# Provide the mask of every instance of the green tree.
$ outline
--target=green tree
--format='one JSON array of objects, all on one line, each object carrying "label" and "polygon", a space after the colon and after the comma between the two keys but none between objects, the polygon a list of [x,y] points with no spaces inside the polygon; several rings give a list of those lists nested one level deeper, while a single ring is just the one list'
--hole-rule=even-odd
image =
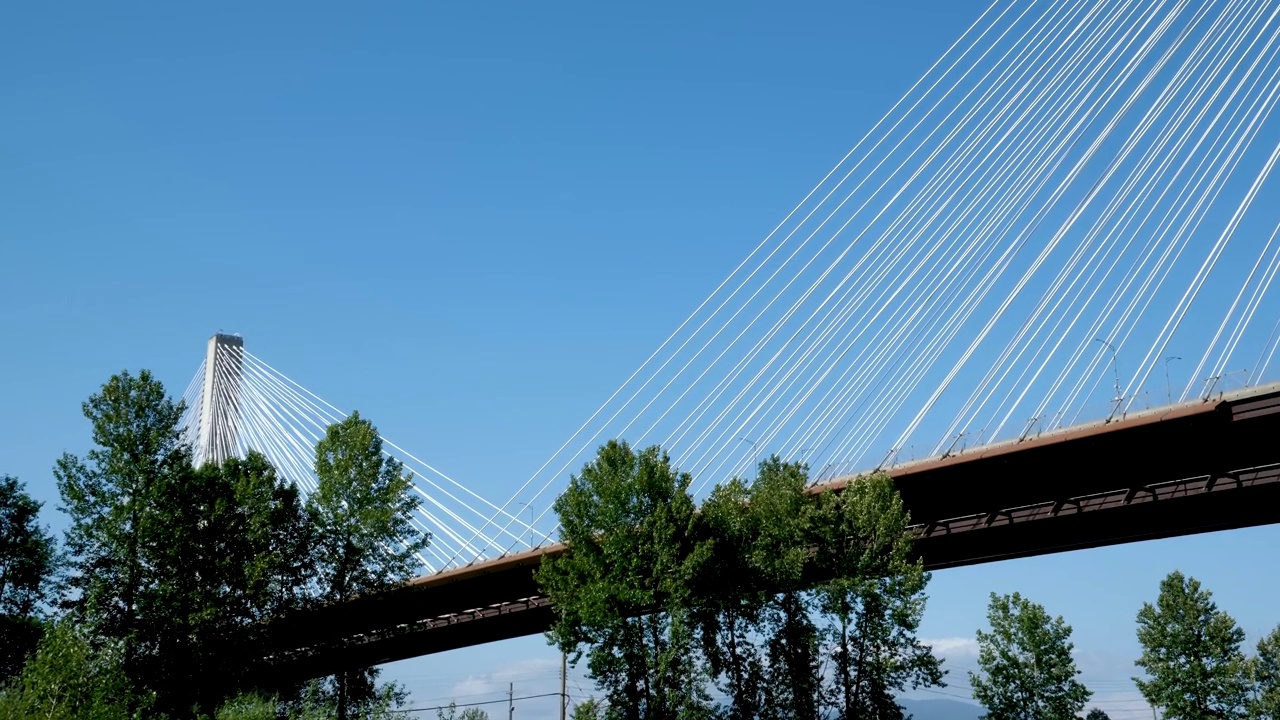
[{"label": "green tree", "polygon": [[689,600],[693,571],[702,564],[698,553],[704,551],[694,540],[694,503],[688,492],[690,476],[673,468],[667,455],[655,446],[636,453],[624,442],[614,440],[601,447],[594,462],[586,464],[555,503],[568,551],[555,558],[544,558],[536,578],[555,606],[557,621],[547,638],[578,661],[585,645],[590,676],[606,691],[610,718],[660,720],[704,717],[708,711],[704,671],[698,656]]},{"label": "green tree", "polygon": [[1249,662],[1241,650],[1244,633],[1227,613],[1218,610],[1211,593],[1196,580],[1175,571],[1162,581],[1156,605],[1145,602],[1137,617],[1137,635],[1144,652],[1135,663],[1146,672],[1147,679],[1135,678],[1137,687],[1150,704],[1163,710],[1164,716],[1170,720],[1230,719],[1244,717],[1250,688]]},{"label": "green tree", "polygon": [[796,720],[813,720],[819,716],[821,701],[821,689],[820,633],[812,618],[816,611],[812,593],[792,590],[775,595],[765,609],[764,620],[767,666],[770,676],[779,678],[778,682],[766,683],[764,699],[765,716],[792,718]]},{"label": "green tree", "polygon": [[1255,720],[1280,720],[1280,627],[1277,627],[1258,642],[1256,655],[1253,663],[1255,692],[1249,707],[1249,716]]},{"label": "green tree", "polygon": [[915,635],[923,615],[928,575],[919,561],[912,559],[909,519],[891,478],[882,473],[856,479],[839,492],[820,495],[816,512],[819,521],[815,562],[821,575],[832,579],[817,586],[817,604],[825,629],[824,637],[831,650],[831,677],[824,694],[827,704],[844,720],[866,717],[903,718],[903,712],[895,697],[905,689],[943,685],[940,662]]},{"label": "green tree", "polygon": [[114,376],[82,406],[85,417],[91,421],[94,446],[85,460],[65,453],[53,469],[70,523],[65,540],[74,565],[70,585],[79,592],[74,609],[98,634],[121,641],[123,671],[140,687],[145,684],[143,667],[156,650],[155,633],[143,625],[143,615],[155,587],[156,567],[150,554],[168,541],[166,524],[160,521],[160,490],[192,472],[190,449],[181,441],[179,423],[183,407],[168,399],[160,382],[144,369],[135,378],[126,371]]},{"label": "green tree", "polygon": [[57,591],[58,554],[53,536],[38,524],[38,515],[41,505],[25,492],[25,487],[15,478],[5,475],[0,477],[0,683],[18,672],[26,658],[35,648],[41,634],[41,619]]},{"label": "green tree", "polygon": [[[383,453],[382,442],[375,426],[354,412],[350,417],[329,427],[324,438],[317,444],[315,468],[318,479],[317,490],[308,498],[307,509],[314,531],[313,571],[320,591],[319,600],[325,603],[343,602],[362,594],[387,588],[412,576],[418,555],[430,540],[411,523],[418,504],[412,492],[412,475],[404,471],[401,462]],[[367,668],[342,672],[332,678],[330,686],[339,720],[348,719],[389,690],[376,685],[377,669]],[[391,689],[397,697],[405,697],[402,691]]]},{"label": "green tree", "polygon": [[977,631],[980,674],[969,673],[974,696],[987,710],[989,720],[1070,720],[1078,716],[1091,696],[1090,690],[1074,678],[1080,673],[1072,656],[1071,629],[1061,617],[1051,618],[1042,607],[1015,592],[1011,596],[991,594],[988,611],[991,632]]},{"label": "green tree", "polygon": [[67,619],[53,624],[41,640],[37,649],[18,676],[0,692],[0,718],[44,718],[48,720],[125,720],[134,716],[132,710],[146,705],[133,696],[130,686],[121,666],[123,653],[117,643],[108,643],[95,651],[85,634]]},{"label": "green tree", "polygon": [[210,508],[219,521],[211,525],[222,528],[220,538],[210,538],[220,551],[228,569],[225,592],[236,617],[245,625],[258,626],[264,621],[307,605],[314,540],[314,530],[299,491],[293,483],[282,477],[263,455],[252,450],[244,459],[230,458],[221,467],[207,466],[203,469],[206,484],[221,483],[223,506]]},{"label": "green tree", "polygon": [[195,470],[178,428],[183,407],[169,399],[160,383],[144,370],[135,378],[126,372],[111,378],[83,407],[93,426],[94,448],[84,460],[65,454],[55,469],[64,505],[72,521],[66,540],[77,573],[70,580],[79,593],[74,604],[75,616],[84,621],[97,640],[120,641],[123,667],[136,695],[154,691],[156,709],[177,718],[215,707],[250,680],[243,651],[250,650],[266,619],[300,605],[307,596],[311,525],[295,486],[281,478],[260,453]]},{"label": "green tree", "polygon": [[819,703],[819,637],[813,622],[811,593],[804,592],[805,574],[811,558],[813,497],[807,493],[807,468],[801,463],[787,463],[774,456],[759,463],[755,481],[748,486],[738,479],[716,489],[701,508],[702,532],[711,542],[707,562],[697,571],[697,602],[701,615],[710,614],[715,622],[703,625],[704,655],[731,701],[727,715],[732,718],[767,717],[817,718]]},{"label": "green tree", "polygon": [[753,562],[764,586],[770,589],[762,613],[762,631],[765,644],[766,672],[774,681],[764,683],[763,705],[766,716],[810,720],[818,717],[821,705],[820,632],[814,621],[816,614],[815,593],[806,588],[812,569],[812,550],[817,541],[814,524],[816,505],[814,497],[805,491],[809,483],[807,467],[799,463],[786,463],[774,456],[760,463],[750,494],[751,513],[756,517],[756,537],[752,548]]},{"label": "green tree", "polygon": [[[312,682],[306,686],[298,699],[290,702],[282,702],[276,697],[253,693],[242,694],[226,700],[218,709],[214,715],[215,720],[332,720],[336,715],[334,700],[319,683]],[[396,710],[394,706],[400,701],[385,688],[382,693],[362,709],[362,720],[405,720],[410,716],[405,712]]]},{"label": "green tree", "polygon": [[573,708],[570,715],[570,720],[604,720],[605,716],[605,709],[602,704],[594,698],[589,698],[576,704]]},{"label": "green tree", "polygon": [[1090,709],[1086,715],[1084,720],[1110,720],[1109,716],[1102,710],[1096,707]]},{"label": "green tree", "polygon": [[213,708],[253,679],[246,674],[258,636],[268,619],[300,606],[304,599],[310,530],[296,486],[280,478],[263,455],[251,451],[245,459],[231,458],[220,465],[207,464],[194,473],[176,474],[159,485],[153,510],[167,527],[166,541],[150,553],[155,569],[155,582],[142,616],[155,636],[156,649],[149,678],[161,692],[161,707],[177,715],[192,707]]},{"label": "green tree", "polygon": [[699,630],[702,650],[711,674],[728,700],[726,717],[732,720],[746,720],[760,716],[765,685],[763,655],[757,641],[761,629],[765,594],[754,561],[753,549],[758,537],[758,517],[749,503],[750,492],[743,481],[735,479],[725,485],[716,487],[704,503],[698,516],[699,535],[707,538],[707,551],[703,562],[693,574],[695,596],[699,599],[691,615]]},{"label": "green tree", "polygon": [[273,698],[264,697],[256,694],[245,694],[236,696],[227,700],[219,707],[214,716],[215,720],[277,720],[278,702]]},{"label": "green tree", "polygon": [[489,716],[487,712],[479,708],[474,707],[466,708],[459,712],[455,703],[451,702],[448,707],[437,710],[437,716],[438,720],[489,720]]}]

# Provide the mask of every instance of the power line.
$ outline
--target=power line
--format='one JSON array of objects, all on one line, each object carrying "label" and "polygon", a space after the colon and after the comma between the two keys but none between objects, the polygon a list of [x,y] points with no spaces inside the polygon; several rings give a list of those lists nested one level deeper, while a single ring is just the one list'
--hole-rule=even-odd
[{"label": "power line", "polygon": [[516,697],[497,700],[463,703],[453,703],[445,705],[426,707],[406,708],[398,712],[427,712],[427,711],[448,709],[451,707],[458,708],[497,704],[503,704],[523,700],[553,697],[561,697],[560,693],[555,692]]}]

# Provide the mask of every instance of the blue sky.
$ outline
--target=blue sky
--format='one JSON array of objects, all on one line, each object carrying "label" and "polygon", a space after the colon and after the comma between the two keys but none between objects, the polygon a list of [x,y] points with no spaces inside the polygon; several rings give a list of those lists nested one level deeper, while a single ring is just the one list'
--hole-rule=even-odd
[{"label": "blue sky", "polygon": [[[984,8],[970,0],[893,2],[644,4],[550,3],[223,4],[202,8],[135,3],[89,6],[11,5],[0,11],[0,334],[0,471],[25,479],[54,528],[63,527],[50,469],[59,452],[87,450],[88,430],[78,405],[114,371],[147,367],[179,393],[199,364],[207,336],[218,330],[240,332],[254,353],[342,408],[357,408],[393,439],[495,500],[507,496],[649,354]],[[946,571],[935,575],[923,635],[940,641],[957,667],[972,666],[972,632],[982,624],[987,592],[1020,590],[1072,623],[1088,678],[1116,711],[1135,709],[1124,684],[1137,651],[1132,618],[1165,574],[1176,567],[1201,579],[1254,638],[1280,621],[1270,600],[1280,588],[1269,566],[1280,530],[1264,528]],[[559,662],[538,637],[394,664],[387,675],[404,680],[422,704],[453,695],[552,687]],[[525,717],[549,711],[529,704]]]}]

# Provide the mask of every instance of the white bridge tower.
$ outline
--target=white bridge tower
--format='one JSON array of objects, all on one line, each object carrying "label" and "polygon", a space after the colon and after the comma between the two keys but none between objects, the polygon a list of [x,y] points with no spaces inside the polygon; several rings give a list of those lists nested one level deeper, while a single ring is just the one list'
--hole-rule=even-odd
[{"label": "white bridge tower", "polygon": [[195,449],[195,460],[198,465],[211,462],[219,465],[228,458],[238,455],[237,438],[241,420],[241,398],[243,379],[243,338],[238,335],[217,333],[208,340],[198,425],[198,437]]}]

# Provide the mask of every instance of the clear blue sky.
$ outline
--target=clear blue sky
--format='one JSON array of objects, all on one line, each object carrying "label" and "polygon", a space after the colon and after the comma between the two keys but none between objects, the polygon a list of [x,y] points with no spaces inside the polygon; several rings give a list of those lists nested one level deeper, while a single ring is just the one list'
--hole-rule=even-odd
[{"label": "clear blue sky", "polygon": [[[78,405],[116,370],[150,368],[179,393],[201,360],[205,338],[219,329],[242,333],[253,352],[342,408],[358,408],[392,438],[492,498],[503,498],[606,397],[984,8],[969,0],[845,3],[550,3],[220,4],[203,8],[162,4],[9,4],[0,13],[0,470],[19,476],[46,505],[46,521],[62,528],[50,469],[59,452],[87,450],[88,430]],[[1202,579],[1254,637],[1280,621],[1271,599],[1280,591],[1272,565],[1280,529],[1265,528],[942,572],[934,577],[924,636],[946,641],[959,668],[974,663],[966,640],[982,622],[987,592],[1020,590],[1072,622],[1087,677],[1114,711],[1137,707],[1123,695],[1136,651],[1132,617],[1165,573],[1178,567]],[[408,683],[420,703],[517,683],[517,694],[550,688],[559,662],[538,637],[395,664],[387,673]],[[531,718],[550,710],[530,704],[519,714]]]}]

